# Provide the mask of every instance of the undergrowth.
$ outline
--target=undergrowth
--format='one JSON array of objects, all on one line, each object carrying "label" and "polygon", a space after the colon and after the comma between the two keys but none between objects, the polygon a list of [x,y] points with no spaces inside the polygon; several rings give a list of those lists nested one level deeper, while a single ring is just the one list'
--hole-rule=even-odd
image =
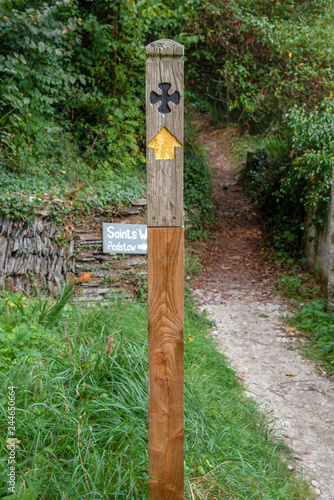
[{"label": "undergrowth", "polygon": [[185,227],[189,240],[193,241],[202,236],[207,237],[209,234],[209,228],[214,216],[214,207],[212,197],[212,186],[209,172],[205,147],[196,141],[198,132],[191,124],[189,118],[186,120],[185,137],[184,176],[184,201],[186,209]]},{"label": "undergrowth", "polygon": [[[15,219],[23,219],[32,222],[38,212],[59,224],[70,220],[73,222],[92,213],[98,212],[114,216],[122,206],[129,205],[133,200],[146,197],[146,176],[144,163],[138,163],[136,170],[132,164],[131,170],[124,164],[114,168],[107,160],[90,162],[74,153],[74,146],[66,145],[65,151],[62,147],[50,149],[50,157],[47,162],[39,158],[30,158],[30,163],[18,172],[4,166],[0,171],[0,214]],[[208,234],[208,228],[213,219],[212,187],[204,148],[196,143],[197,132],[187,119],[186,130],[184,168],[184,188],[185,226],[189,239],[193,240]]]},{"label": "undergrowth", "polygon": [[317,230],[321,230],[326,222],[331,196],[331,183],[334,153],[333,144],[334,102],[332,98],[327,98],[312,111],[307,111],[305,106],[293,106],[286,115],[286,130],[281,130],[279,134],[270,135],[265,139],[262,147],[258,148],[254,157],[253,167],[248,174],[250,192],[254,201],[261,206],[267,217],[273,241],[277,249],[296,254],[304,238],[308,237],[307,226],[314,225]]},{"label": "undergrowth", "polygon": [[283,271],[280,275],[279,279],[275,281],[271,287],[271,291],[278,293],[289,299],[295,299],[297,304],[305,301],[309,301],[320,297],[321,293],[320,287],[315,282],[315,278],[311,274],[300,271],[293,271]]},{"label": "undergrowth", "polygon": [[[7,429],[8,386],[16,386],[16,485],[18,497],[6,496],[8,466],[7,462],[6,433],[0,444],[0,494],[3,498],[58,499],[84,499],[127,498],[135,500],[148,498],[148,435],[147,431],[148,411],[147,310],[143,304],[132,302],[122,303],[111,297],[108,306],[98,305],[83,308],[78,305],[70,305],[64,300],[51,315],[51,303],[45,307],[42,299],[27,299],[3,291],[0,302],[1,410],[0,423],[2,430]],[[240,499],[289,498],[304,500],[311,497],[307,485],[287,468],[288,449],[269,429],[270,417],[258,412],[256,403],[245,396],[226,360],[206,337],[209,321],[197,312],[187,297],[185,327],[185,452],[186,498],[207,499],[236,498]],[[49,312],[41,315],[46,308]],[[15,349],[7,349],[15,344]]]},{"label": "undergrowth", "polygon": [[49,164],[33,162],[22,172],[18,173],[5,168],[0,171],[0,182],[1,212],[14,219],[23,218],[31,222],[35,216],[36,211],[46,211],[43,213],[57,222],[63,222],[69,215],[73,218],[84,216],[95,211],[107,212],[111,214],[121,206],[129,204],[136,198],[146,197],[145,175],[140,169],[130,171],[125,168],[114,168],[106,161],[94,165],[69,158],[63,164],[59,162],[59,158],[51,158]]},{"label": "undergrowth", "polygon": [[300,330],[305,331],[307,341],[303,349],[308,357],[324,365],[326,371],[330,374],[334,374],[334,313],[327,313],[327,301],[317,299],[301,306],[291,319],[292,324],[296,326]]},{"label": "undergrowth", "polygon": [[324,365],[328,374],[334,373],[334,313],[329,314],[327,311],[327,300],[323,300],[323,294],[320,286],[315,277],[308,273],[302,270],[301,264],[288,258],[289,262],[285,262],[277,280],[269,287],[272,293],[281,295],[291,300],[294,307],[294,315],[288,319],[288,323],[296,328],[298,337],[304,337],[301,344],[297,346],[309,359],[313,359],[320,365]]}]

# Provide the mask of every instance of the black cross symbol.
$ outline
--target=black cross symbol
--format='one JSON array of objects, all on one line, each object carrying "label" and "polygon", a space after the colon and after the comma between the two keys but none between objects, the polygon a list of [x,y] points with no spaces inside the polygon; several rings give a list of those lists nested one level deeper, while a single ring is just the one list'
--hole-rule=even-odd
[{"label": "black cross symbol", "polygon": [[158,103],[156,102],[161,101],[161,105],[158,109],[159,112],[165,114],[171,112],[171,110],[168,104],[170,102],[175,103],[173,104],[178,105],[180,101],[180,95],[178,91],[176,91],[171,95],[168,94],[169,88],[170,90],[171,84],[169,83],[162,83],[158,85],[158,86],[162,93],[160,96],[155,91],[151,91],[150,98],[150,103],[153,104]]}]

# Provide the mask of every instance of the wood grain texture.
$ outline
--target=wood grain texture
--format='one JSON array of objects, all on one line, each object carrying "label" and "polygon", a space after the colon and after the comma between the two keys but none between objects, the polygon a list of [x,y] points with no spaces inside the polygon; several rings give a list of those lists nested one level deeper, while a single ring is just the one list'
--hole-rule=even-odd
[{"label": "wood grain texture", "polygon": [[184,46],[181,44],[170,39],[160,39],[149,44],[146,48],[146,52],[147,56],[170,57],[182,57],[184,54]]},{"label": "wood grain texture", "polygon": [[183,228],[148,228],[148,252],[149,356],[149,458],[150,500],[178,500],[184,498],[184,345],[183,329],[184,315],[184,250],[184,237]]},{"label": "wood grain texture", "polygon": [[[170,132],[182,146],[175,148],[175,159],[168,160],[155,158],[154,148],[147,148],[148,227],[183,227],[183,150],[184,138],[183,131],[184,127],[183,120],[184,98],[184,70],[183,55],[184,49],[182,45],[170,40],[163,39],[152,43],[146,47],[148,58],[146,64],[146,107],[147,129],[147,144],[149,144],[164,127]],[[158,112],[160,103],[150,103],[150,96],[152,91],[161,94],[159,87],[163,82],[171,85],[167,94],[171,95],[175,92],[179,92],[179,104],[169,103],[170,113],[165,113]]]}]

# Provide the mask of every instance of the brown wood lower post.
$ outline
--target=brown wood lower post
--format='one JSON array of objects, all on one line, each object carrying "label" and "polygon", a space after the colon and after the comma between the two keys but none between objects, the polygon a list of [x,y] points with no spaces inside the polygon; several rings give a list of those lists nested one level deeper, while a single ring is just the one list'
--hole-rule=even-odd
[{"label": "brown wood lower post", "polygon": [[183,331],[184,317],[184,229],[178,227],[148,228],[148,289],[149,359],[149,484],[151,500],[178,500],[184,498],[184,339]]}]

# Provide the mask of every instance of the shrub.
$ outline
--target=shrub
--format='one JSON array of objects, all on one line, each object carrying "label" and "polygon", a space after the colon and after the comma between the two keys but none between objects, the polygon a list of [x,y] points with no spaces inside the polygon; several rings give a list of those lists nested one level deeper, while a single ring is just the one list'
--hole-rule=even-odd
[{"label": "shrub", "polygon": [[283,140],[276,137],[268,137],[266,147],[258,150],[255,159],[255,167],[249,174],[251,193],[256,202],[262,206],[268,216],[276,245],[283,248],[294,250],[300,242],[303,234],[306,217],[310,217],[311,222],[319,229],[324,226],[330,201],[331,182],[334,156],[334,100],[327,98],[312,111],[307,112],[304,107],[292,107],[287,114],[287,139]]},{"label": "shrub", "polygon": [[248,176],[251,197],[264,211],[267,217],[267,224],[271,231],[271,235],[276,247],[280,251],[289,251],[294,254],[298,249],[302,236],[300,215],[298,198],[294,194],[293,190],[291,186],[282,186],[282,178],[288,170],[290,143],[288,139],[279,137],[272,136],[267,138],[264,142],[264,146],[256,151],[253,169],[249,171]]},{"label": "shrub", "polygon": [[326,41],[326,37],[333,38],[333,26],[331,22],[333,14],[333,5],[327,1],[311,2],[289,0],[282,2],[251,0],[220,1],[212,0],[203,6],[203,12],[193,13],[190,19],[192,31],[202,37],[198,44],[200,64],[196,64],[197,60],[194,55],[190,53],[191,67],[196,77],[221,79],[225,83],[231,110],[238,112],[238,120],[251,124],[255,123],[263,130],[275,122],[281,122],[283,116],[293,104],[306,103],[309,110],[322,100],[333,88],[332,66],[333,62],[333,54]]},{"label": "shrub", "polygon": [[288,112],[289,128],[292,140],[292,149],[291,154],[293,165],[288,171],[282,183],[282,188],[298,190],[300,201],[310,214],[313,214],[313,222],[318,229],[324,225],[330,199],[330,191],[334,157],[334,99],[325,99],[321,104],[308,114],[303,107],[294,107]]},{"label": "shrub", "polygon": [[213,213],[212,188],[209,170],[208,171],[207,160],[204,147],[196,142],[197,131],[188,122],[186,126],[185,139],[184,176],[184,201],[186,212],[186,217],[185,226],[190,240],[195,240],[202,235],[206,237],[209,225],[213,220]]}]

